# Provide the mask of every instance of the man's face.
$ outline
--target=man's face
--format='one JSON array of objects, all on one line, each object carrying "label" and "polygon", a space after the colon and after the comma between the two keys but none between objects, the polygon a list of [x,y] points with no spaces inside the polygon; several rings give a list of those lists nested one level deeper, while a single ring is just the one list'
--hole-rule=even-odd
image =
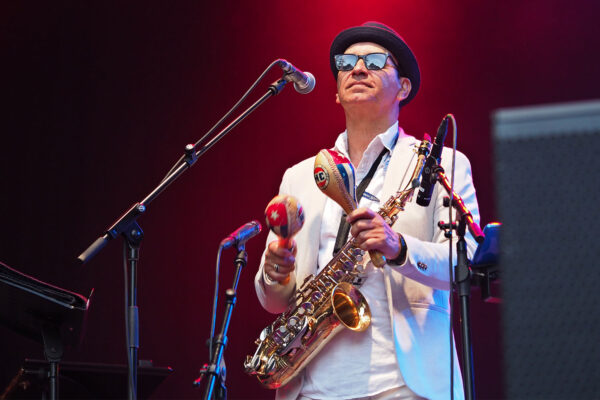
[{"label": "man's face", "polygon": [[[385,67],[380,70],[368,70],[360,58],[352,71],[338,71],[336,102],[348,110],[356,105],[367,106],[375,106],[380,109],[398,109],[398,102],[405,98],[410,91],[410,81],[406,78],[399,78],[397,70],[391,58],[388,57]],[[369,42],[360,42],[352,45],[346,49],[345,54],[365,55],[372,53],[390,53],[387,49],[377,44]]]}]

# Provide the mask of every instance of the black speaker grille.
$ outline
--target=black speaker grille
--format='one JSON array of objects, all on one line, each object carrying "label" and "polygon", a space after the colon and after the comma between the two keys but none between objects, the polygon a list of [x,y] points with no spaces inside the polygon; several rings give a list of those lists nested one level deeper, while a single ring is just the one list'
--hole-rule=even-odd
[{"label": "black speaker grille", "polygon": [[599,235],[600,203],[600,127],[582,132],[575,129],[558,134],[544,135],[519,132],[518,123],[507,138],[497,134],[495,140],[497,197],[500,219],[503,223],[501,259],[505,371],[507,397],[513,399],[585,399],[600,398],[600,242]]}]

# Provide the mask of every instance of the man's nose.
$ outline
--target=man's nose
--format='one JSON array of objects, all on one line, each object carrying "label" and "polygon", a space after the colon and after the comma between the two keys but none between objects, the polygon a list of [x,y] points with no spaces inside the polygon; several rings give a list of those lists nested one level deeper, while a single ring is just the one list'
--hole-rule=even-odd
[{"label": "man's nose", "polygon": [[368,69],[367,69],[363,59],[359,59],[354,67],[352,71],[353,74],[366,74],[368,73]]}]

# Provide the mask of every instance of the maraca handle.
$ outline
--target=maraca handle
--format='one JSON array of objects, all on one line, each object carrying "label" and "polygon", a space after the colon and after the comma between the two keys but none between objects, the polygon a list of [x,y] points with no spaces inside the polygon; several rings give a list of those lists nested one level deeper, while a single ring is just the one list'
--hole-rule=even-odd
[{"label": "maraca handle", "polygon": [[370,250],[369,253],[371,261],[375,267],[380,268],[382,268],[386,263],[387,262],[385,256],[380,252],[376,250]]},{"label": "maraca handle", "polygon": [[[280,247],[284,247],[288,249],[290,249],[292,247],[291,238],[280,238],[278,243]],[[289,275],[281,281],[279,281],[280,284],[285,285],[290,282],[290,277]]]},{"label": "maraca handle", "polygon": [[[272,199],[267,206],[265,212],[266,222],[272,232],[278,236],[278,246],[288,249],[292,249],[292,238],[301,228],[304,222],[304,214],[301,206],[295,197],[289,195],[281,194]],[[291,280],[289,275],[278,283],[285,285]]]}]

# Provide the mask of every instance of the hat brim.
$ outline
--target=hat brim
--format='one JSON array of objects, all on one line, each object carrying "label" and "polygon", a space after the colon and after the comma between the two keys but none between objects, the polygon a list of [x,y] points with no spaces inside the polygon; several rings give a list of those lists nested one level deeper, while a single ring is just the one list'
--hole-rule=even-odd
[{"label": "hat brim", "polygon": [[380,45],[387,49],[395,58],[398,62],[400,75],[411,80],[411,91],[406,99],[400,102],[401,107],[411,101],[416,95],[420,86],[420,72],[416,58],[411,50],[401,37],[388,30],[372,26],[357,26],[345,30],[339,33],[333,41],[330,50],[330,67],[335,79],[337,80],[338,71],[335,64],[334,56],[337,54],[343,54],[347,48],[353,44],[361,42],[372,42]]}]

